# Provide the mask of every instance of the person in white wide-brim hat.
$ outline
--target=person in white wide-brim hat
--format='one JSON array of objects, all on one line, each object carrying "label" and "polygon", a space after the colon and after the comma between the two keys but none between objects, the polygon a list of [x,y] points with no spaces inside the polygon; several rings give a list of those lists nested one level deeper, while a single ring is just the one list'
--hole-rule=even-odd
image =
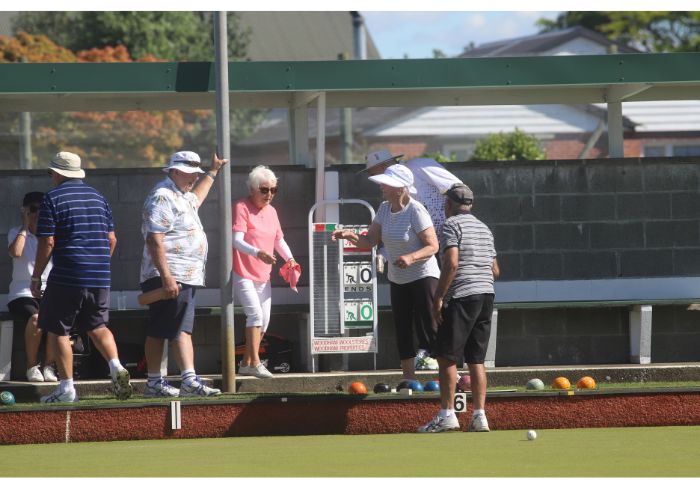
[{"label": "person in white wide-brim hat", "polygon": [[370,180],[380,185],[384,200],[381,204],[367,234],[361,236],[347,229],[334,231],[331,239],[347,239],[359,247],[368,248],[383,242],[388,256],[388,277],[391,289],[391,302],[396,330],[396,337],[404,379],[415,379],[415,365],[416,349],[413,341],[414,323],[420,344],[430,348],[435,340],[437,327],[431,315],[432,302],[440,272],[435,256],[438,249],[438,242],[430,216],[423,205],[411,197],[410,193],[415,191],[413,174],[407,167],[394,163],[381,174],[370,176]]}]

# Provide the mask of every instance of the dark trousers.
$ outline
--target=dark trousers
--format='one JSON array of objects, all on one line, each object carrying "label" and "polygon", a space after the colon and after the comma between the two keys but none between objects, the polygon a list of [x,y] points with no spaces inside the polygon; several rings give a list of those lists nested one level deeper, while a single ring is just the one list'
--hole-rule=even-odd
[{"label": "dark trousers", "polygon": [[390,289],[391,303],[395,326],[396,337],[400,359],[408,359],[414,357],[416,353],[413,337],[414,331],[414,321],[416,326],[415,330],[418,341],[418,348],[432,351],[437,333],[437,326],[432,317],[431,312],[438,279],[433,277],[428,277],[404,284],[390,283]]}]

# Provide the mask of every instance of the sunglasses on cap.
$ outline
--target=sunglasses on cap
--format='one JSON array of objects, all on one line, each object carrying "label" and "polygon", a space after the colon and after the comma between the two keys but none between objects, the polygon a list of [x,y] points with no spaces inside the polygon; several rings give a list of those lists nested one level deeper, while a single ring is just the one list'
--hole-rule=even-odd
[{"label": "sunglasses on cap", "polygon": [[178,160],[176,161],[174,161],[174,163],[179,164],[184,164],[191,167],[199,167],[201,166],[201,162],[194,161]]},{"label": "sunglasses on cap", "polygon": [[264,195],[266,195],[269,193],[273,195],[274,195],[277,193],[278,189],[278,187],[270,187],[272,188],[264,187],[259,187],[259,191]]}]

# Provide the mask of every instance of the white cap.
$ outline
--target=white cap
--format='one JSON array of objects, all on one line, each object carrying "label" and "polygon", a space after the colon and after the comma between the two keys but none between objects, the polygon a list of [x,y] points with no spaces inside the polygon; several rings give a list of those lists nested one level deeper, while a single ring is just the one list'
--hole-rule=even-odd
[{"label": "white cap", "polygon": [[383,174],[372,176],[368,179],[378,184],[383,184],[397,188],[407,188],[410,193],[416,193],[416,189],[413,185],[414,181],[413,175],[410,169],[405,166],[400,164],[396,164],[391,166],[385,170]]},{"label": "white cap", "polygon": [[201,168],[201,161],[199,156],[197,153],[190,151],[180,151],[171,155],[169,159],[168,164],[163,170],[164,172],[168,172],[173,169],[179,170],[185,173],[206,173]]}]

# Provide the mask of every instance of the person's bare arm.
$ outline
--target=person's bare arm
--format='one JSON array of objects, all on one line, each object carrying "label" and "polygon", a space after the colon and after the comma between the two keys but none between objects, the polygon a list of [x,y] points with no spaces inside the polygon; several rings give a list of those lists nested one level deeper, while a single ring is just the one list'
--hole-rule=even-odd
[{"label": "person's bare arm", "polygon": [[42,275],[50,259],[55,243],[53,235],[47,237],[39,237],[38,242],[37,251],[35,259],[34,268],[31,279],[30,291],[35,298],[41,298]]},{"label": "person's bare arm", "polygon": [[152,233],[148,232],[146,240],[146,245],[152,260],[161,277],[163,287],[168,294],[169,298],[175,298],[179,292],[179,287],[172,275],[166,257],[165,248],[163,244],[163,240],[164,234],[160,233]]},{"label": "person's bare arm", "polygon": [[110,231],[108,234],[110,253],[110,257],[112,256],[114,251],[116,247],[117,241],[116,235],[114,231]]},{"label": "person's bare arm", "polygon": [[496,258],[494,258],[492,264],[492,271],[494,279],[498,279],[500,275],[500,268],[499,266]]},{"label": "person's bare arm", "polygon": [[374,221],[369,227],[367,234],[363,235],[359,235],[348,229],[337,230],[332,233],[331,240],[344,239],[348,240],[359,248],[371,248],[379,244],[381,240],[381,226]]},{"label": "person's bare arm", "polygon": [[444,251],[443,256],[441,272],[434,297],[432,312],[433,317],[438,324],[442,324],[442,316],[441,312],[444,298],[449,288],[453,281],[457,271],[458,263],[459,251],[457,247],[449,247]]},{"label": "person's bare arm", "polygon": [[201,205],[208,195],[208,194],[221,167],[229,161],[226,159],[219,159],[215,152],[212,156],[212,161],[211,166],[207,172],[198,180],[192,191],[197,197]]},{"label": "person's bare arm", "polygon": [[425,229],[417,234],[423,246],[423,247],[416,251],[399,257],[394,263],[399,268],[404,269],[415,263],[429,258],[438,252],[439,247],[437,237],[434,228],[432,226]]}]

